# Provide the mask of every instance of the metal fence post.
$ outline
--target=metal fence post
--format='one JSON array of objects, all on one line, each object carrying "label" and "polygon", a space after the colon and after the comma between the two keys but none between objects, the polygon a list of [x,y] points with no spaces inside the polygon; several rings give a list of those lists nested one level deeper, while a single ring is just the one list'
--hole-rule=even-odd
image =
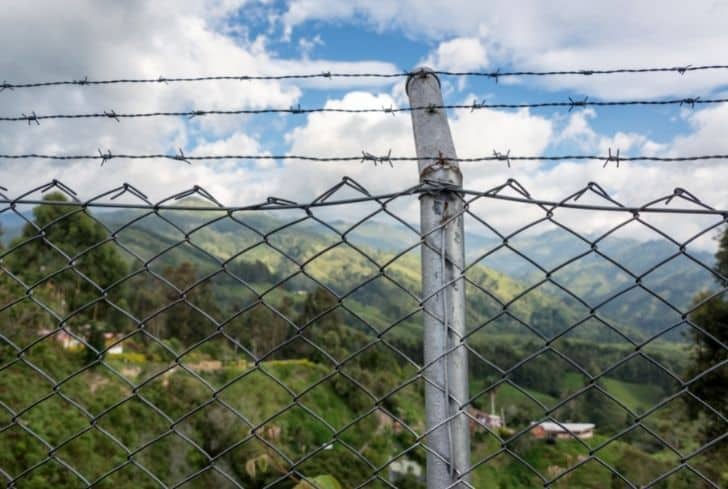
[{"label": "metal fence post", "polygon": [[420,182],[432,184],[434,191],[422,194],[420,200],[421,235],[425,238],[422,248],[422,295],[424,299],[424,355],[426,384],[425,388],[427,443],[427,489],[441,489],[449,487],[466,487],[456,482],[468,480],[467,472],[470,466],[470,438],[468,417],[463,412],[463,406],[469,395],[467,359],[467,351],[462,343],[465,332],[465,283],[462,277],[464,257],[463,201],[457,190],[462,188],[462,175],[459,168],[445,110],[433,108],[443,105],[440,82],[432,70],[421,68],[408,78],[406,87],[411,107],[428,107],[424,110],[411,111],[419,168]]}]

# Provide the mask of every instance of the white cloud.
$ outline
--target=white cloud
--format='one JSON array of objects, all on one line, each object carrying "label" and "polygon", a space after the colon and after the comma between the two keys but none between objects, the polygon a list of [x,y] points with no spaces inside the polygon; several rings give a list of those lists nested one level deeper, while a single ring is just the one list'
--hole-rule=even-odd
[{"label": "white cloud", "polygon": [[437,70],[454,71],[473,71],[484,68],[488,66],[488,57],[486,48],[481,39],[474,37],[459,37],[440,43],[430,55],[421,63]]},{"label": "white cloud", "polygon": [[[245,0],[173,0],[116,2],[84,0],[29,0],[5,9],[0,19],[0,43],[4,50],[0,62],[0,77],[11,83],[31,81],[113,78],[149,78],[214,74],[274,74],[296,72],[350,71],[397,71],[390,63],[371,61],[330,62],[278,58],[268,50],[265,36],[248,39],[246,30],[234,29],[227,24],[229,15],[253,2]],[[111,119],[43,120],[40,126],[3,122],[0,131],[0,153],[96,154],[98,149],[115,153],[176,153],[179,146],[192,155],[194,148],[235,153],[266,153],[264,145],[254,139],[263,131],[244,116],[185,118]],[[322,80],[319,85],[264,81],[223,81],[207,83],[134,84],[50,87],[0,92],[2,115],[102,112],[146,112],[202,109],[284,107],[297,104],[303,87],[342,88],[351,82],[346,80]],[[18,191],[57,178],[82,191],[110,188],[126,181],[135,183],[159,198],[195,184],[234,187],[232,183],[243,171],[247,181],[258,181],[245,164],[197,163],[190,168],[175,162],[113,160],[101,168],[98,161],[52,163],[48,162],[1,163],[0,183]],[[356,79],[350,86],[376,86],[385,83],[381,80]],[[245,192],[253,200],[259,193]],[[237,199],[238,192],[224,192]],[[267,165],[259,161],[254,168]]]},{"label": "white cloud", "polygon": [[[728,42],[725,20],[728,15],[728,3],[720,1],[686,2],[682,0],[664,0],[657,10],[654,3],[623,0],[608,2],[577,2],[572,0],[530,1],[495,0],[487,2],[473,2],[469,0],[432,0],[425,3],[415,0],[392,2],[385,0],[352,0],[334,4],[324,0],[292,0],[281,20],[288,32],[308,20],[364,20],[377,29],[398,29],[415,38],[440,41],[456,37],[479,37],[489,45],[492,63],[512,64],[518,68],[541,70],[634,67],[646,65],[680,66],[716,63],[716,53],[721,53]],[[550,88],[566,88],[605,98],[621,98],[670,95],[691,96],[698,95],[728,82],[728,74],[721,72],[693,72],[685,75],[665,74],[546,78],[533,81]]]}]

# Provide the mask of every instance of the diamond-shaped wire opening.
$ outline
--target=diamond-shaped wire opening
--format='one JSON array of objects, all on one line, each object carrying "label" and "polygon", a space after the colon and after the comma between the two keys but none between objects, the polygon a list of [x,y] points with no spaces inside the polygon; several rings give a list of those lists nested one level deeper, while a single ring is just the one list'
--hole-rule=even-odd
[{"label": "diamond-shaped wire opening", "polygon": [[676,333],[671,334],[667,330],[682,319],[680,313],[665,303],[663,299],[658,298],[641,287],[635,285],[614,296],[598,308],[598,315],[622,333],[634,340],[643,339],[659,333],[666,332],[665,338],[677,339]]},{"label": "diamond-shaped wire opening", "polygon": [[[375,465],[371,462],[367,463],[368,459],[364,454],[354,453],[340,442],[334,442],[329,444],[299,465],[297,469],[301,474],[314,481],[322,475],[329,475],[338,480],[344,480],[351,481],[352,487],[356,487],[369,479],[372,475]],[[379,458],[375,454],[367,453],[367,455]],[[317,487],[315,484],[310,487]]]},{"label": "diamond-shaped wire opening", "polygon": [[[503,350],[511,350],[496,358],[493,363],[503,369],[508,369],[529,354],[539,349],[543,342],[542,338],[535,333],[529,325],[519,320],[509,313],[504,313],[487,322],[468,334],[466,341],[470,348],[485,358],[492,359],[488,356],[492,353],[493,345],[501,344]],[[512,350],[504,345],[504,340],[514,338],[514,346]]]},{"label": "diamond-shaped wire opening", "polygon": [[187,370],[192,372],[210,385],[216,388],[223,388],[231,379],[252,367],[255,357],[250,354],[248,349],[231,336],[220,333],[207,339],[196,347],[180,357],[180,364]]},{"label": "diamond-shaped wire opening", "polygon": [[308,260],[332,246],[341,241],[341,237],[339,233],[322,223],[303,216],[300,221],[289,222],[272,231],[267,240],[270,246],[284,253],[299,264]]},{"label": "diamond-shaped wire opening", "polygon": [[586,455],[581,453],[568,456],[561,460],[557,460],[551,465],[546,466],[544,475],[550,480],[558,478],[551,486],[556,488],[563,489],[574,487],[612,487],[630,487],[620,485],[624,481],[609,468],[592,459],[588,459]]},{"label": "diamond-shaped wire opening", "polygon": [[18,421],[31,430],[46,442],[55,447],[75,436],[89,426],[89,418],[80,410],[58,395],[55,394],[35,405],[31,409],[20,416]]},{"label": "diamond-shaped wire opening", "polygon": [[532,286],[513,299],[513,306],[509,306],[517,317],[526,322],[529,317],[533,323],[536,318],[542,325],[542,335],[549,331],[551,336],[564,330],[578,319],[585,317],[591,310],[570,291],[547,278],[543,281]]},{"label": "diamond-shaped wire opening", "polygon": [[634,283],[634,278],[616,265],[600,255],[595,253],[591,253],[561,267],[553,273],[553,279],[558,283],[592,306],[596,306],[610,297]]},{"label": "diamond-shaped wire opening", "polygon": [[380,276],[358,288],[341,302],[376,330],[381,331],[404,318],[419,308],[419,302],[394,284],[390,278]]},{"label": "diamond-shaped wire opening", "polygon": [[384,257],[397,253],[415,246],[420,242],[419,227],[415,224],[411,224],[384,211],[380,211],[375,215],[361,223],[355,223],[343,227],[339,230],[346,235],[346,240],[354,246],[379,258],[374,260],[381,264]]},{"label": "diamond-shaped wire opening", "polygon": [[280,441],[281,431],[276,429],[268,429],[250,436],[237,445],[220,455],[215,464],[227,473],[232,474],[239,480],[242,487],[262,487],[274,481],[279,481],[283,484],[293,480],[287,475],[291,472],[292,461],[285,458],[285,454],[279,452],[276,448]]},{"label": "diamond-shaped wire opening", "polygon": [[270,289],[274,285],[298,271],[299,267],[282,255],[265,246],[261,246],[251,250],[237,255],[225,264],[226,273],[218,279],[224,280],[225,286],[220,292],[224,292],[227,298],[237,300],[238,295],[245,297],[252,294],[262,294]]},{"label": "diamond-shaped wire opening", "polygon": [[175,430],[184,434],[187,439],[191,440],[207,453],[213,457],[232,447],[248,436],[251,426],[246,422],[229,407],[217,401],[211,401],[191,410],[188,414],[184,415],[180,421],[175,424]]},{"label": "diamond-shaped wire opening", "polygon": [[197,447],[175,432],[171,432],[140,450],[134,457],[139,464],[148,468],[154,467],[153,474],[168,487],[179,483],[207,466],[209,461],[206,455]]},{"label": "diamond-shaped wire opening", "polygon": [[[469,215],[482,226],[478,231],[488,228],[485,223],[502,235],[507,236],[520,231],[525,227],[533,225],[538,221],[546,218],[547,211],[540,206],[525,202],[509,201],[485,198],[479,198],[472,201],[469,205]],[[519,198],[523,198],[522,194],[507,189],[499,194]]]},{"label": "diamond-shaped wire opening", "polygon": [[345,363],[339,370],[376,397],[380,399],[414,375],[414,368],[403,363],[401,355],[383,341],[376,341],[359,352],[352,360]]},{"label": "diamond-shaped wire opening", "polygon": [[340,243],[335,247],[314,258],[304,266],[304,271],[315,280],[339,295],[345,294],[366,281],[375,277],[380,273],[378,267],[363,255],[348,244]]},{"label": "diamond-shaped wire opening", "polygon": [[[358,353],[367,347],[376,337],[376,330],[358,316],[339,306],[333,310],[308,321],[305,327],[304,336],[310,340],[323,351],[313,352],[308,357],[318,362],[320,355],[325,355],[332,361],[338,364],[353,355],[357,356],[366,355],[366,351]],[[359,358],[355,358],[354,362],[360,362]]]},{"label": "diamond-shaped wire opening", "polygon": [[[577,257],[589,251],[591,246],[585,240],[578,237],[573,233],[549,221],[545,221],[537,224],[526,231],[518,234],[508,240],[509,244],[519,252],[527,256],[541,267],[548,270],[552,270]],[[543,246],[543,242],[548,242],[550,246]]]},{"label": "diamond-shaped wire opening", "polygon": [[[726,223],[721,216],[713,214],[695,214],[676,212],[666,213],[640,213],[640,221],[646,226],[653,227],[657,233],[663,233],[679,243],[688,243],[697,238],[698,244],[705,248],[711,238],[710,234],[701,234],[706,230],[714,229],[718,225]],[[675,199],[666,207],[676,209],[706,210],[701,206],[681,199]]]},{"label": "diamond-shaped wire opening", "polygon": [[235,315],[234,319],[226,323],[223,328],[225,335],[232,340],[231,345],[234,351],[242,350],[253,360],[257,358],[278,358],[276,352],[280,350],[287,351],[295,346],[285,343],[295,336],[298,331],[292,322],[294,318],[288,317],[294,315],[290,305],[284,304],[276,308],[263,303],[259,303],[251,307],[247,307]]},{"label": "diamond-shaped wire opening", "polygon": [[0,460],[4,472],[14,478],[46,459],[48,454],[48,446],[17,423],[14,423],[8,426],[4,426],[0,434],[0,446],[5,447],[0,453]]},{"label": "diamond-shaped wire opening", "polygon": [[649,413],[641,422],[643,426],[660,437],[669,447],[661,451],[661,458],[671,462],[675,465],[680,464],[680,457],[687,455],[703,442],[707,443],[714,441],[708,433],[701,432],[690,420],[700,419],[704,426],[712,425],[721,433],[728,429],[728,423],[724,423],[713,411],[688,394],[683,394],[665,403],[662,403]]},{"label": "diamond-shaped wire opening", "polygon": [[479,391],[479,395],[474,398],[474,402],[484,406],[489,412],[491,399],[495,407],[496,415],[500,415],[506,430],[503,434],[512,434],[526,428],[534,420],[542,416],[544,411],[544,406],[554,405],[555,398],[547,394],[509,382],[504,382],[490,388],[490,384]]},{"label": "diamond-shaped wire opening", "polygon": [[370,481],[362,487],[369,488],[381,487],[385,484],[381,481],[387,480],[389,485],[383,487],[411,487],[414,489],[421,489],[425,487],[427,450],[423,445],[413,443],[403,450],[396,452],[383,463],[379,465],[378,469],[381,469],[375,474],[372,470],[372,477]]},{"label": "diamond-shaped wire opening", "polygon": [[598,251],[636,275],[641,275],[656,265],[679,251],[680,247],[638,221],[633,220],[597,240]]},{"label": "diamond-shaped wire opening", "polygon": [[159,254],[163,253],[176,243],[184,240],[184,233],[154,213],[143,215],[136,218],[127,220],[123,218],[120,212],[118,226],[115,236],[118,243],[136,255],[144,262],[151,260]]},{"label": "diamond-shaped wire opening", "polygon": [[[619,380],[620,383],[605,381],[603,387],[611,394],[629,407],[634,409],[638,414],[660,400],[680,390],[681,382],[674,371],[668,362],[658,363],[656,359],[650,356],[646,357],[642,354],[636,354],[608,369],[606,377]],[[642,384],[648,386],[636,392],[634,384]]]},{"label": "diamond-shaped wire opening", "polygon": [[549,349],[536,356],[529,358],[511,371],[511,379],[520,386],[538,390],[558,399],[568,398],[589,384],[589,378],[580,370],[579,365],[567,361]]},{"label": "diamond-shaped wire opening", "polygon": [[[493,452],[486,449],[486,454],[481,454],[477,448],[474,450],[473,469],[470,474],[471,483],[473,487],[486,487],[490,484],[499,484],[504,487],[542,487],[545,480],[529,466],[508,452]],[[515,442],[519,447],[531,442],[526,437]]]},{"label": "diamond-shaped wire opening", "polygon": [[298,384],[292,387],[301,386],[301,390],[324,375],[321,368],[310,362],[303,361],[297,362],[267,362],[261,367],[244,372],[232,378],[224,389],[218,393],[218,397],[253,425],[257,426],[283,410],[290,405],[295,394],[287,384]]},{"label": "diamond-shaped wire opening", "polygon": [[156,439],[162,436],[169,431],[171,422],[164,415],[160,408],[153,405],[149,401],[138,396],[132,396],[127,399],[119,402],[111,409],[96,416],[96,426],[108,434],[132,452],[136,452],[150,443],[154,443]]},{"label": "diamond-shaped wire opening", "polygon": [[699,293],[704,292],[717,291],[718,287],[715,280],[715,274],[706,265],[702,266],[684,255],[679,255],[645,275],[642,280],[643,285],[669,302],[680,311],[687,311],[690,307]]},{"label": "diamond-shaped wire opening", "polygon": [[[555,339],[552,344],[555,349],[563,353],[582,367],[591,375],[597,375],[620,360],[634,352],[634,348],[627,342],[623,336],[596,317],[589,317],[576,323],[572,329]],[[653,344],[646,345],[645,349],[650,348]]]},{"label": "diamond-shaped wire opening", "polygon": [[397,419],[401,430],[416,433],[420,435],[425,432],[424,403],[424,396],[426,381],[422,378],[416,377],[412,377],[387,394],[382,401],[382,407],[389,413]]},{"label": "diamond-shaped wire opening", "polygon": [[507,247],[502,247],[483,257],[477,257],[478,261],[468,265],[465,275],[473,282],[497,297],[501,301],[508,302],[529,285],[536,283],[543,279],[544,272],[537,266]]},{"label": "diamond-shaped wire opening", "polygon": [[[338,431],[344,429],[361,417],[368,415],[376,401],[354,382],[344,375],[337,373],[307,390],[299,397],[299,403],[315,413],[323,420]],[[358,428],[370,433],[377,427],[371,420],[368,424],[361,421],[357,423]],[[354,428],[350,428],[348,432],[354,432]]]},{"label": "diamond-shaped wire opening", "polygon": [[107,436],[96,429],[91,429],[66,442],[56,450],[58,457],[69,462],[72,466],[88,480],[92,481],[100,477],[126,460],[127,453]]},{"label": "diamond-shaped wire opening", "polygon": [[298,403],[290,403],[286,408],[260,426],[256,431],[263,433],[269,431],[280,433],[279,438],[280,442],[276,444],[289,458],[295,461],[299,461],[307,454],[330,441],[335,430],[316,415]]},{"label": "diamond-shaped wire opening", "polygon": [[209,400],[212,395],[213,388],[207,385],[192,372],[175,365],[159,371],[139,385],[137,392],[169,418],[176,421],[180,419],[192,410]]},{"label": "diamond-shaped wire opening", "polygon": [[[564,424],[565,428],[570,430],[589,447],[596,449],[613,437],[619,438],[625,432],[632,428],[635,422],[635,418],[630,412],[631,407],[607,389],[603,384],[611,385],[618,381],[603,378],[595,385],[588,385],[568,396],[562,396],[559,407],[552,412],[551,417]],[[593,425],[590,431],[584,424]]]}]

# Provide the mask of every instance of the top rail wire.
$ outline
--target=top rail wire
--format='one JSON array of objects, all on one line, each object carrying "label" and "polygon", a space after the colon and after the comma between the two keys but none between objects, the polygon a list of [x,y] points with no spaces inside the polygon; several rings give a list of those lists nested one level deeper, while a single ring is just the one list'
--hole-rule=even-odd
[{"label": "top rail wire", "polygon": [[[17,89],[67,85],[80,86],[118,84],[131,84],[166,83],[213,81],[225,80],[250,81],[265,81],[307,79],[360,78],[405,78],[420,72],[409,71],[386,73],[373,73],[369,72],[355,73],[340,73],[327,71],[318,73],[254,75],[209,75],[189,77],[127,78],[94,80],[86,78],[74,80],[65,80],[17,83],[9,83],[5,80],[0,86],[0,91]],[[694,66],[690,65],[665,67],[594,69],[535,71],[503,71],[497,70],[488,72],[466,71],[461,72],[440,70],[431,72],[437,75],[455,77],[464,76],[483,77],[492,79],[497,82],[499,78],[519,76],[581,76],[604,75],[636,73],[659,73],[670,72],[682,75],[691,71],[723,70],[728,69],[728,65],[715,64]]]}]

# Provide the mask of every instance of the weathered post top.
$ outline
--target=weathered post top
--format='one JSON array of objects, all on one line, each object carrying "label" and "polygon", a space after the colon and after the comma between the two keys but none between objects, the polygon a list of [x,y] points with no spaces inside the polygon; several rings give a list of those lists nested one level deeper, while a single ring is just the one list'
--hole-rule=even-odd
[{"label": "weathered post top", "polygon": [[440,159],[424,159],[419,161],[420,182],[429,181],[462,187],[462,179],[453,142],[448,123],[446,110],[438,108],[444,105],[441,89],[440,81],[431,68],[421,67],[411,73],[406,82],[406,92],[410,101],[410,106],[418,109],[412,111],[412,116],[415,144],[418,156],[426,156]]}]

